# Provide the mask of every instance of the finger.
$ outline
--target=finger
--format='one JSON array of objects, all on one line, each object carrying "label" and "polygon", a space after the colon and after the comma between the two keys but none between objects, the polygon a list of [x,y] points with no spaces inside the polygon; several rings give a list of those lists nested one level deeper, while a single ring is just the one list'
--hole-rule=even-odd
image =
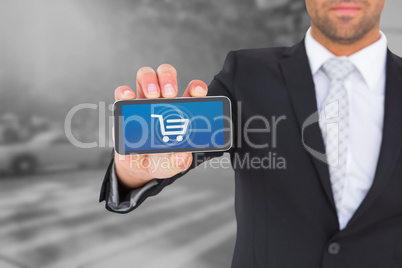
[{"label": "finger", "polygon": [[177,73],[176,69],[172,66],[168,64],[163,64],[158,67],[157,71],[157,75],[160,87],[161,87],[162,91],[162,96],[165,98],[172,98],[176,97],[178,92],[177,77]]},{"label": "finger", "polygon": [[135,99],[135,94],[133,90],[128,86],[118,86],[120,87],[116,88],[114,95],[115,95],[115,100],[117,101],[122,100],[126,100]]},{"label": "finger", "polygon": [[208,88],[206,84],[203,81],[199,80],[194,80],[189,83],[189,84],[183,95],[183,97],[204,97],[206,96],[208,92]]},{"label": "finger", "polygon": [[176,174],[183,171],[187,170],[191,165],[193,160],[192,153],[172,153],[171,156],[172,161],[174,169],[176,169]]},{"label": "finger", "polygon": [[192,153],[170,153],[168,154],[155,154],[147,155],[147,160],[148,174],[153,178],[168,178],[188,169],[192,163]]},{"label": "finger", "polygon": [[145,182],[152,179],[148,173],[146,169],[142,168],[141,165],[146,157],[146,155],[120,155],[115,152],[114,160],[115,166],[115,170],[119,178],[125,185],[133,188],[137,188]]},{"label": "finger", "polygon": [[141,67],[137,73],[136,81],[138,98],[142,99],[145,98],[152,99],[159,98],[160,96],[160,89],[157,77],[155,72],[152,68],[148,67]]}]

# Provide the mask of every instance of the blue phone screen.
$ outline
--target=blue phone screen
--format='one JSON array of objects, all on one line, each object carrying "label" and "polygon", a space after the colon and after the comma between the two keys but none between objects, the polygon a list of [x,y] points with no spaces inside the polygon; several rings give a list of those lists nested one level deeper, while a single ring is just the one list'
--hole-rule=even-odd
[{"label": "blue phone screen", "polygon": [[222,101],[207,101],[205,102],[165,103],[157,104],[149,104],[127,105],[122,105],[123,135],[123,145],[125,151],[135,151],[159,149],[186,148],[194,148],[217,147],[225,145],[224,134],[224,126],[223,105]]}]

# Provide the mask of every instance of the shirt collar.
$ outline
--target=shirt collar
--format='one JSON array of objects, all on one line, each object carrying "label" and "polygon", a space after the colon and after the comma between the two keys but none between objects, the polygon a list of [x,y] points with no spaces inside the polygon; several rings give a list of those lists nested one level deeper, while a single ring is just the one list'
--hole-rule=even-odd
[{"label": "shirt collar", "polygon": [[[348,57],[347,57],[355,66],[359,71],[366,83],[369,89],[373,92],[385,70],[387,51],[387,37],[381,32],[381,36],[379,40]],[[318,72],[323,64],[328,60],[335,57],[337,57],[311,36],[311,27],[307,32],[305,38],[305,43],[306,51],[309,61],[312,73],[314,75]]]}]

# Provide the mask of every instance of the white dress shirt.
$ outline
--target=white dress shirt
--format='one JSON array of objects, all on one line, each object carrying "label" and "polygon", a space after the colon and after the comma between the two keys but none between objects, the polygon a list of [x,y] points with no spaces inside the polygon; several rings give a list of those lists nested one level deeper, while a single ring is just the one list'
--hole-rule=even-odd
[{"label": "white dress shirt", "polygon": [[[351,218],[362,202],[373,183],[382,140],[382,132],[384,112],[385,79],[387,48],[387,41],[385,35],[381,32],[381,37],[378,41],[350,56],[348,58],[354,65],[358,71],[355,72],[346,79],[345,84],[349,102],[349,133],[346,175],[340,208],[338,212],[338,217],[340,229],[344,229]],[[328,59],[336,57],[322,45],[313,38],[309,29],[305,38],[305,45],[315,85],[315,89],[317,101],[317,107],[319,111],[329,90],[330,83],[328,78],[321,67]]]},{"label": "white dress shirt", "polygon": [[[381,38],[375,43],[348,57],[358,70],[348,77],[345,84],[349,100],[350,117],[347,167],[345,184],[341,207],[338,217],[340,229],[344,229],[351,218],[365,197],[373,182],[375,172],[379,155],[382,133],[384,110],[385,76],[385,70],[387,50],[387,41],[385,35],[381,32]],[[305,45],[314,81],[317,100],[317,106],[319,110],[329,90],[329,80],[321,68],[324,62],[335,56],[313,38],[309,29],[305,38]],[[113,210],[124,212],[135,206],[142,194],[158,184],[157,180],[152,180],[143,187],[132,191],[129,199],[123,200],[118,191],[118,180],[113,166],[111,167],[110,181],[110,194],[107,201]]]}]

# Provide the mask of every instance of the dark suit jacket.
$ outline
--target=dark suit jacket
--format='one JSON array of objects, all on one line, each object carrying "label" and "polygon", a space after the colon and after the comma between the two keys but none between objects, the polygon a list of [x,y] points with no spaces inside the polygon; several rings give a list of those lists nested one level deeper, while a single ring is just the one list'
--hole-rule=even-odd
[{"label": "dark suit jacket", "polygon": [[[234,147],[230,151],[233,162],[235,157],[265,157],[269,151],[286,159],[286,169],[257,169],[235,166],[235,208],[238,227],[236,245],[231,267],[310,268],[355,268],[360,267],[369,268],[402,267],[402,59],[388,51],[387,60],[384,128],[380,155],[373,185],[366,197],[344,230],[340,231],[330,183],[328,166],[308,153],[302,142],[302,126],[304,121],[317,110],[314,85],[303,41],[291,48],[274,48],[238,51],[229,53],[222,70],[214,79],[209,87],[209,95],[225,95],[232,99],[235,131]],[[287,119],[280,122],[277,129],[277,148],[253,149],[245,140],[244,135],[238,135],[247,119],[254,115],[261,115],[267,118],[285,115]],[[306,144],[321,152],[325,151],[319,125],[315,123],[305,129],[303,137]],[[183,174],[179,174],[169,179],[159,180],[159,184],[142,196],[137,205],[141,204],[147,197],[155,195]],[[248,138],[255,144],[271,143],[272,130],[271,133],[249,133]],[[193,156],[198,159],[218,156],[222,153],[198,153]],[[101,201],[108,195],[108,174],[102,187]],[[261,121],[254,121],[260,127],[264,127]]]}]

